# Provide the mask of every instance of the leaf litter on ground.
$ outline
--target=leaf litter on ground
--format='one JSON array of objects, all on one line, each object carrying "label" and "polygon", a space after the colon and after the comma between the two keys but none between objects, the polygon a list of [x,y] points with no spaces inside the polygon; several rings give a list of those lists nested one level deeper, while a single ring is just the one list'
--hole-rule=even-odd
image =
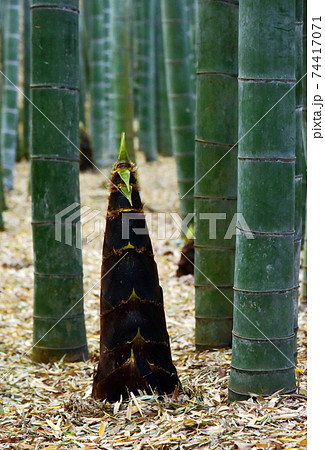
[{"label": "leaf litter on ground", "polygon": [[[111,404],[91,399],[92,380],[99,353],[99,283],[93,288],[100,278],[102,244],[107,204],[107,182],[99,173],[81,173],[81,204],[98,211],[97,222],[83,224],[84,292],[90,291],[85,297],[85,315],[90,358],[86,362],[68,363],[63,360],[49,364],[36,364],[31,361],[33,306],[33,259],[31,225],[31,200],[28,191],[29,166],[25,161],[17,164],[15,190],[7,195],[8,210],[3,213],[7,230],[0,234],[2,256],[0,276],[0,441],[2,449],[117,449],[122,448],[139,449],[257,449],[306,449],[306,394],[307,320],[305,311],[300,311],[298,336],[297,393],[285,396],[279,392],[268,398],[253,395],[249,400],[227,405],[227,389],[231,359],[231,349],[196,352],[194,341],[194,291],[192,274],[178,279],[175,275],[180,254],[181,240],[171,214],[178,211],[179,203],[174,159],[161,157],[156,162],[146,163],[142,155],[137,154],[139,180],[146,213],[152,215],[150,227],[155,256],[164,293],[165,309],[173,356],[184,390],[164,398],[146,395],[132,396],[129,401],[121,401]],[[158,213],[166,213],[166,232],[162,239],[158,231]]]}]

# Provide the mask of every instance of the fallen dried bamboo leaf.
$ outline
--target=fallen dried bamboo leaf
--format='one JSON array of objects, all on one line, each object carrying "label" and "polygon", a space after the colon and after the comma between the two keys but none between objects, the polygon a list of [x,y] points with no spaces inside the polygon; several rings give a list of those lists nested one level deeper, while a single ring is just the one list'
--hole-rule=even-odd
[{"label": "fallen dried bamboo leaf", "polygon": [[143,414],[139,403],[133,392],[131,392],[131,396],[134,402],[137,409],[142,417],[143,417]]},{"label": "fallen dried bamboo leaf", "polygon": [[238,441],[234,441],[235,449],[242,450],[250,450],[255,448],[255,445],[249,443],[245,443]]},{"label": "fallen dried bamboo leaf", "polygon": [[[0,441],[4,449],[19,448],[36,450],[69,449],[126,448],[143,450],[169,448],[217,450],[236,448],[234,442],[250,445],[250,449],[268,448],[272,450],[303,449],[307,446],[306,433],[306,312],[299,312],[298,342],[299,346],[298,361],[299,393],[288,395],[277,393],[265,399],[261,397],[227,406],[227,388],[231,358],[231,349],[200,352],[195,351],[194,333],[195,325],[193,276],[177,279],[174,275],[180,253],[178,244],[168,239],[157,239],[157,224],[153,221],[152,239],[164,294],[167,323],[170,335],[173,358],[181,379],[184,391],[160,401],[154,396],[147,395],[131,398],[132,402],[117,402],[112,405],[90,399],[93,373],[99,350],[99,288],[92,289],[85,299],[85,315],[91,359],[85,362],[67,363],[63,360],[50,364],[32,364],[28,353],[32,343],[33,297],[33,259],[30,208],[30,199],[26,193],[29,165],[24,162],[16,165],[17,174],[15,190],[8,193],[8,210],[4,213],[8,228],[0,235],[2,256],[6,264],[0,271],[0,372],[5,375],[0,378],[2,413],[0,417]],[[159,158],[158,162],[146,164],[142,155],[138,153],[139,173],[144,201],[152,205],[159,205],[160,211],[173,212],[178,209],[177,184],[173,158]],[[81,174],[82,204],[103,212],[103,222],[105,221],[107,192],[97,174]],[[83,247],[85,293],[99,280],[102,243],[101,236]],[[166,215],[166,236],[172,229],[173,220]],[[106,423],[104,434],[98,435],[101,423]],[[225,369],[219,374],[218,367]]]},{"label": "fallen dried bamboo leaf", "polygon": [[101,422],[101,424],[99,428],[98,434],[100,435],[98,436],[102,436],[105,432],[106,427],[106,423],[105,422]]}]

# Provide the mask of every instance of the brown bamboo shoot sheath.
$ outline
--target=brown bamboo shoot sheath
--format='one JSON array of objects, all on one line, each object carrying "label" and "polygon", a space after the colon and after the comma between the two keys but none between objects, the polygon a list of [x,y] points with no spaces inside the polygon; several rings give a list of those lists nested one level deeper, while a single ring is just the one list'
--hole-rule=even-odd
[{"label": "brown bamboo shoot sheath", "polygon": [[130,392],[138,394],[139,389],[150,394],[155,391],[159,394],[172,393],[176,386],[180,387],[176,370],[172,362],[163,303],[163,293],[159,283],[158,274],[151,243],[148,233],[137,234],[138,229],[147,229],[134,166],[130,161],[125,150],[123,139],[118,160],[113,167],[103,249],[100,310],[101,317],[100,346],[100,356],[98,368],[95,374],[92,394],[93,398],[117,401],[122,397],[127,398]]}]

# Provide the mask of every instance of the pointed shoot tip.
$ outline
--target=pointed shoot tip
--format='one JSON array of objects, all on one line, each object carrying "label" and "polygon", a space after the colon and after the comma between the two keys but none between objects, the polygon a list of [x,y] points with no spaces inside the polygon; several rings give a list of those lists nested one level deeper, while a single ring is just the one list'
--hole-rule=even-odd
[{"label": "pointed shoot tip", "polygon": [[130,162],[130,160],[126,149],[125,138],[125,132],[122,132],[121,138],[121,142],[119,151],[118,156],[118,161],[121,162]]}]

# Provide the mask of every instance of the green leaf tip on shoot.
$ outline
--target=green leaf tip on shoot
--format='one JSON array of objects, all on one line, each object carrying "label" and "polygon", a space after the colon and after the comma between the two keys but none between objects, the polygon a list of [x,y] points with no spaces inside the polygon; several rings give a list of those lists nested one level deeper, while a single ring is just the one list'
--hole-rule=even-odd
[{"label": "green leaf tip on shoot", "polygon": [[130,186],[130,190],[125,186],[120,186],[120,189],[121,191],[125,196],[128,200],[131,206],[133,206],[132,203],[132,186]]},{"label": "green leaf tip on shoot", "polygon": [[187,230],[186,235],[186,239],[189,240],[194,239],[194,228],[193,224],[190,224]]},{"label": "green leaf tip on shoot", "polygon": [[125,139],[125,132],[122,132],[121,137],[121,142],[119,151],[118,156],[118,163],[126,164],[125,163],[131,164],[126,148]]},{"label": "green leaf tip on shoot", "polygon": [[125,186],[120,186],[120,190],[125,196],[128,200],[132,207],[132,187],[130,184],[130,177],[131,173],[130,171],[132,164],[130,160],[126,149],[125,138],[125,132],[122,132],[121,137],[121,142],[119,150],[118,157],[116,165],[116,171],[119,175],[121,179],[125,184]]},{"label": "green leaf tip on shoot", "polygon": [[127,190],[131,192],[132,188],[132,186],[130,186],[130,170],[126,169],[122,169],[120,170],[119,171],[119,175],[120,177],[124,182],[127,188]]}]

